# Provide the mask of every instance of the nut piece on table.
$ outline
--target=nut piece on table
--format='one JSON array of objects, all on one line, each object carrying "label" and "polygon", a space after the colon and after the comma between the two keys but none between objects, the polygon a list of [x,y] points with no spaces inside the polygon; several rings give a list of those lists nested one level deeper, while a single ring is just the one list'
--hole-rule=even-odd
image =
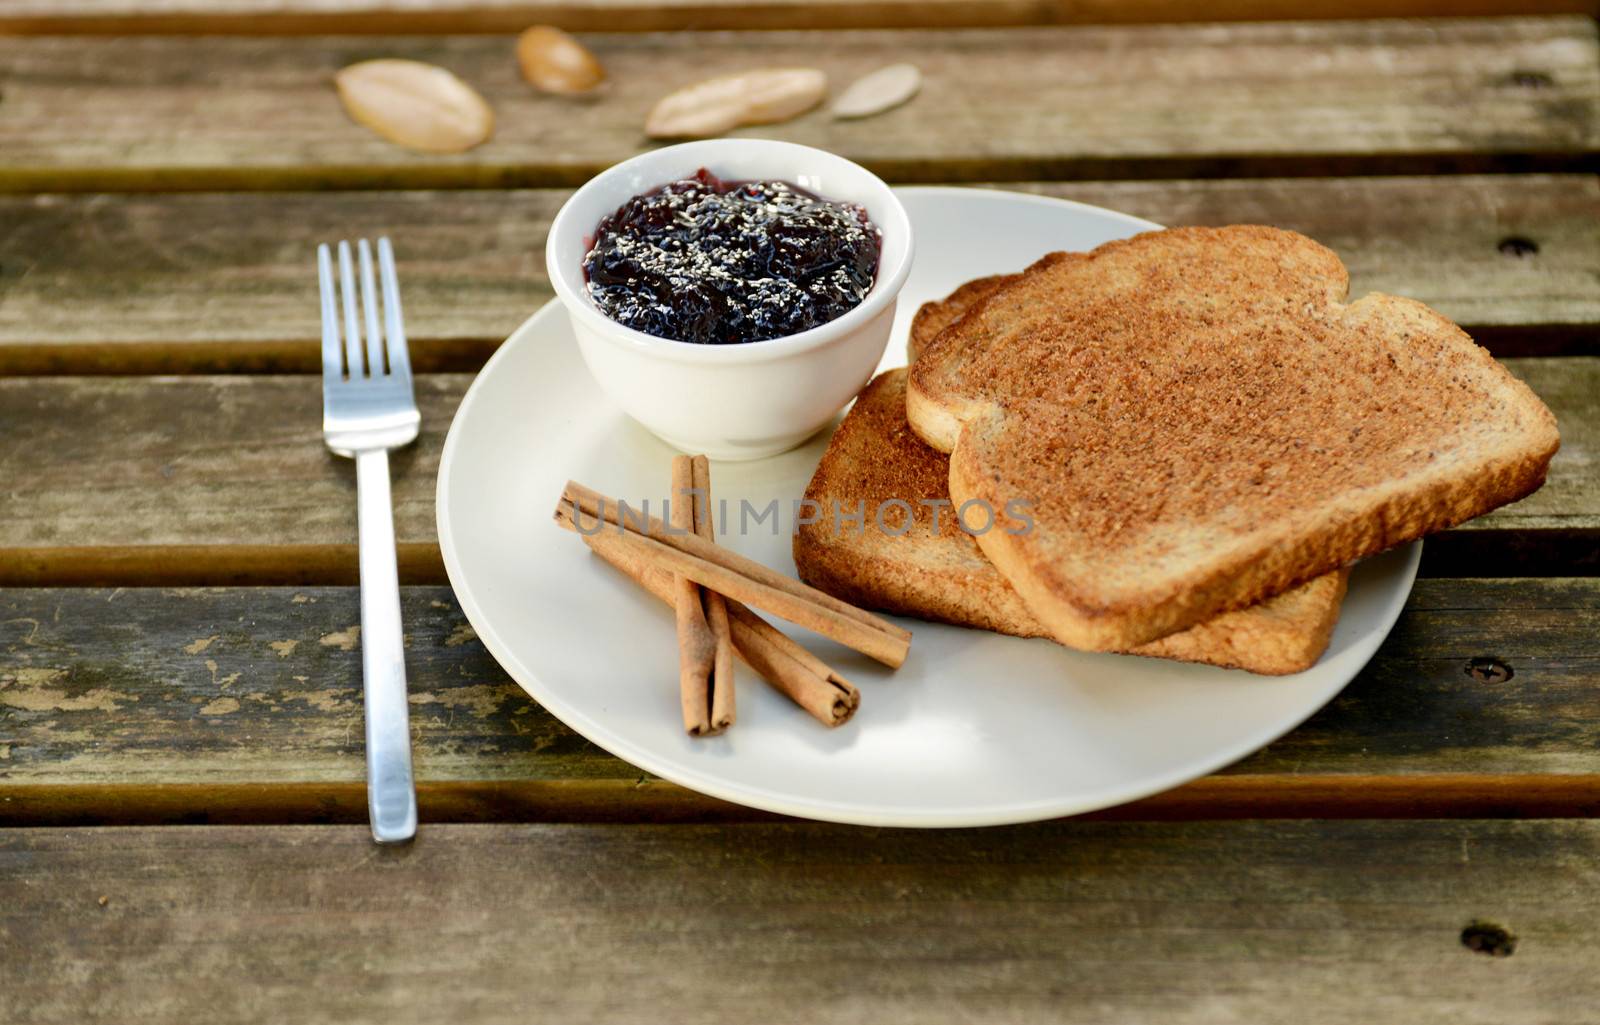
[{"label": "nut piece on table", "polygon": [[605,70],[595,56],[572,36],[561,29],[549,26],[534,26],[524,31],[517,40],[516,54],[523,78],[537,89],[549,93],[568,95],[585,93],[597,87],[606,77]]},{"label": "nut piece on table", "polygon": [[908,63],[898,63],[881,68],[864,76],[853,83],[840,94],[831,107],[832,116],[837,119],[853,119],[864,118],[888,111],[911,100],[921,88],[922,75],[916,66]]},{"label": "nut piece on table", "polygon": [[494,128],[494,113],[481,95],[446,69],[418,61],[399,59],[376,59],[349,65],[335,74],[335,84],[345,109],[351,118],[387,140],[415,150],[434,153],[456,153],[466,151],[490,139]]},{"label": "nut piece on table", "polygon": [[717,135],[742,125],[769,124],[789,120],[817,106],[826,95],[827,81],[824,71],[806,68],[778,68],[757,70],[705,80],[685,87],[661,99],[651,111],[646,122],[646,134],[653,138],[704,137]]}]

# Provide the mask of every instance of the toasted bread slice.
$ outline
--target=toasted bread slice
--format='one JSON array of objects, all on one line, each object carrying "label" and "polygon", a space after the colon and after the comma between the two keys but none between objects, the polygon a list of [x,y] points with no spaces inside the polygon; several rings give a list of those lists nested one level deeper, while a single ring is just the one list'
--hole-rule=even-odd
[{"label": "toasted bread slice", "polygon": [[[955,520],[947,488],[948,458],[925,445],[909,428],[905,415],[906,369],[882,373],[864,390],[835,433],[805,494],[819,512],[815,522],[802,524],[794,540],[794,555],[802,580],[853,603],[922,618],[1027,637],[1046,637],[1050,634]],[[1264,674],[1296,673],[1315,663],[1329,641],[1346,587],[1346,571],[1338,570],[1250,608],[1224,614],[1189,629],[1130,650],[1135,654],[1241,668]],[[850,514],[865,510],[861,529],[832,515],[835,508]],[[910,507],[911,524],[905,508],[885,506],[880,529],[876,514],[883,503],[898,499]]]},{"label": "toasted bread slice", "polygon": [[1487,512],[1539,488],[1560,441],[1553,416],[1541,402],[1454,324],[1419,302],[1375,294],[1346,305],[1347,273],[1335,254],[1302,235],[1260,226],[1153,231],[1083,254],[1051,254],[979,303],[934,339],[912,367],[907,397],[910,425],[933,447],[951,453],[949,485],[953,501],[1030,502],[1031,530],[988,530],[977,542],[1053,636],[1072,647],[1110,651],[1138,645],[1259,600],[1359,558]]},{"label": "toasted bread slice", "polygon": [[907,345],[907,364],[912,363],[934,338],[974,305],[1006,286],[1020,279],[1022,274],[1015,273],[983,277],[964,283],[944,299],[925,303],[918,309],[911,323]]}]

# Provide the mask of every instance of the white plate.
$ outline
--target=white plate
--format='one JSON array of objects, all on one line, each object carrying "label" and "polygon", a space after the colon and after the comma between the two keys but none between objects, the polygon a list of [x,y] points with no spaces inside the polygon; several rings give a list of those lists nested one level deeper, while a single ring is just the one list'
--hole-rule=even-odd
[{"label": "white plate", "polygon": [[[682,733],[677,695],[675,633],[669,610],[598,560],[549,517],[565,480],[573,478],[620,498],[664,496],[671,450],[613,408],[593,384],[578,356],[565,313],[552,303],[526,322],[486,364],[460,406],[443,450],[437,494],[439,536],[450,581],[476,633],[514,679],[553,714],[598,745],[649,772],[712,796],[781,813],[850,823],[931,827],[1013,823],[1087,811],[1139,798],[1201,776],[1248,754],[1297,725],[1336,694],[1371,657],[1399,614],[1416,572],[1420,543],[1358,565],[1330,649],[1313,669],[1293,677],[1275,678],[1142,658],[1073,652],[1052,644],[902,619],[915,633],[909,660],[895,673],[802,630],[789,630],[861,687],[863,703],[854,720],[833,731],[819,725],[740,665],[737,724],[722,737],[694,740]],[[916,305],[976,276],[1016,270],[1050,249],[1083,249],[1154,226],[1094,207],[1002,192],[910,187],[900,192],[915,225],[919,251],[885,367],[902,363],[905,328]],[[826,443],[820,436],[796,451],[765,461],[714,465],[713,494],[756,505],[799,497]],[[723,539],[731,547],[791,574],[790,537],[757,533]]]}]

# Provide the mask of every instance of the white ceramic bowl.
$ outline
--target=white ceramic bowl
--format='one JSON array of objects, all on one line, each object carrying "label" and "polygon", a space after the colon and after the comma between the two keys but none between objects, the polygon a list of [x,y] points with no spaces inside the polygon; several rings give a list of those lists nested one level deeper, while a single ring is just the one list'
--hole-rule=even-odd
[{"label": "white ceramic bowl", "polygon": [[[545,251],[549,278],[567,310],[585,363],[604,392],[634,419],[676,448],[727,460],[757,459],[793,448],[826,424],[866,383],[885,349],[894,317],[896,299],[909,274],[914,249],[909,218],[888,185],[862,167],[826,151],[790,143],[751,139],[718,139],[660,148],[619,163],[589,181],[566,202],[552,224]],[[860,305],[828,324],[779,339],[731,345],[701,345],[660,338],[619,325],[599,310],[587,295],[582,267],[597,224],[631,197],[693,174],[701,167],[726,180],[776,179],[791,182],[826,199],[859,203],[882,233],[882,253],[874,286]]]}]

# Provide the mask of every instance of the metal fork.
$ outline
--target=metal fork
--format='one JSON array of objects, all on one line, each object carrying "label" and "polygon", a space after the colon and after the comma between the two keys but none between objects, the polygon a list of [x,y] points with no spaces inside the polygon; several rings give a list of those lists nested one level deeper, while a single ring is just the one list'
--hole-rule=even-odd
[{"label": "metal fork", "polygon": [[[387,451],[415,440],[421,420],[415,399],[392,251],[388,238],[379,238],[377,248],[382,288],[382,331],[380,326],[371,247],[366,239],[359,239],[359,286],[348,241],[338,242],[339,287],[336,292],[332,253],[325,243],[318,248],[323,334],[324,431],[326,443],[335,453],[356,459],[362,647],[369,814],[372,835],[378,843],[403,842],[415,836],[417,817],[410,749],[407,694]],[[356,293],[359,288],[362,317],[358,319]]]}]

